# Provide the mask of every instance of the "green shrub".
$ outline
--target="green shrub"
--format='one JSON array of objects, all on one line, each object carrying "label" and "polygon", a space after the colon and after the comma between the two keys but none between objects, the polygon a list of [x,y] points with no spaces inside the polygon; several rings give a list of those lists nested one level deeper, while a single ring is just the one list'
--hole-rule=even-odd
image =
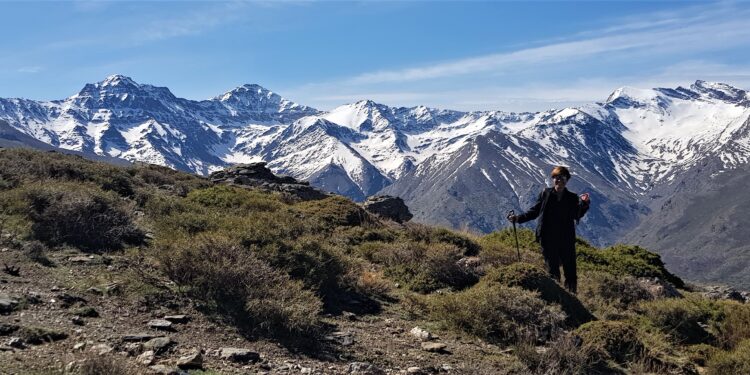
[{"label": "green shrub", "polygon": [[720,351],[719,349],[713,346],[706,344],[697,344],[686,347],[688,358],[691,362],[696,364],[700,366],[706,366],[710,358]]},{"label": "green shrub", "polygon": [[284,205],[275,197],[269,193],[263,193],[246,189],[224,185],[218,185],[203,189],[197,189],[190,192],[187,196],[188,201],[197,203],[203,206],[232,211],[238,214],[249,211],[253,212],[258,211],[273,212],[278,210]]},{"label": "green shrub", "polygon": [[612,359],[617,363],[622,364],[634,360],[644,352],[644,345],[639,338],[638,330],[630,324],[625,322],[611,321],[592,321],[581,326],[574,332],[587,344],[608,355]]},{"label": "green shrub", "polygon": [[406,238],[414,242],[421,242],[429,244],[435,244],[440,243],[453,245],[462,250],[463,255],[470,256],[478,255],[480,249],[480,245],[470,237],[445,228],[429,226],[422,224],[408,222],[404,225]]},{"label": "green shrub", "polygon": [[201,235],[163,246],[157,251],[167,275],[180,285],[186,286],[188,293],[207,302],[216,307],[217,312],[230,317],[240,326],[267,334],[308,333],[317,331],[322,303],[314,293],[304,288],[301,282],[293,280],[287,275],[274,269],[265,262],[233,240],[225,236],[215,235]]},{"label": "green shrub", "polygon": [[584,304],[597,312],[601,317],[606,319],[623,317],[625,313],[639,302],[653,299],[652,295],[633,276],[616,276],[608,273],[600,272],[588,272],[581,275],[579,285],[577,296]]},{"label": "green shrub", "polygon": [[566,324],[572,326],[576,326],[595,319],[594,317],[576,297],[563,288],[544,271],[538,267],[525,263],[517,263],[509,266],[494,269],[490,271],[482,278],[482,282],[491,284],[496,283],[511,287],[520,287],[527,290],[538,292],[541,299],[547,302],[560,305],[567,315]]},{"label": "green shrub", "polygon": [[457,263],[463,256],[463,251],[454,245],[442,243],[431,244],[420,242],[396,242],[392,243],[370,242],[359,246],[358,250],[365,258],[385,266],[385,274],[409,287],[409,289],[422,293],[428,293],[443,288],[461,289],[474,284],[479,278],[473,272]]},{"label": "green shrub", "polygon": [[729,352],[724,351],[720,351],[713,355],[708,361],[706,374],[711,375],[742,374],[750,374],[750,340],[746,340],[741,342],[740,342],[734,350]]},{"label": "green shrub", "polygon": [[668,271],[665,267],[659,255],[638,246],[622,245],[617,245],[600,250],[598,250],[580,241],[576,243],[577,259],[580,270],[602,271],[619,276],[628,275],[636,277],[656,277],[670,282],[680,288],[684,287],[684,282],[679,278]]},{"label": "green shrub", "polygon": [[65,244],[77,247],[86,251],[103,251],[119,249],[126,244],[141,244],[144,239],[144,234],[132,221],[129,215],[121,205],[117,197],[95,188],[79,184],[63,183],[59,184],[50,184],[26,190],[26,199],[29,205],[29,216],[32,222],[31,237],[52,246],[56,246]]},{"label": "green shrub", "polygon": [[678,343],[687,344],[712,343],[715,338],[703,327],[715,320],[720,311],[714,302],[695,295],[689,295],[684,298],[673,298],[642,302],[638,308],[649,320],[653,325],[669,336]]},{"label": "green shrub", "polygon": [[468,333],[495,343],[511,344],[529,338],[535,341],[545,341],[560,327],[566,315],[555,305],[549,305],[537,297],[536,293],[514,288],[483,283],[460,292],[431,296],[429,300],[429,317],[446,328]]},{"label": "green shrub", "polygon": [[515,346],[515,354],[528,368],[534,374],[564,374],[575,375],[598,374],[612,374],[617,372],[608,367],[604,359],[607,355],[592,345],[582,342],[576,335],[564,334],[547,344],[546,350],[538,351],[535,342],[524,342]]},{"label": "green shrub", "polygon": [[339,196],[333,196],[320,200],[304,201],[294,205],[295,210],[300,213],[310,231],[314,233],[320,231],[330,232],[336,227],[345,226],[358,226],[376,221],[365,210],[347,198]]},{"label": "green shrub", "polygon": [[716,324],[717,334],[717,338],[720,345],[727,349],[731,349],[737,346],[741,341],[750,339],[750,305],[727,300],[717,302],[723,312],[721,317]]}]

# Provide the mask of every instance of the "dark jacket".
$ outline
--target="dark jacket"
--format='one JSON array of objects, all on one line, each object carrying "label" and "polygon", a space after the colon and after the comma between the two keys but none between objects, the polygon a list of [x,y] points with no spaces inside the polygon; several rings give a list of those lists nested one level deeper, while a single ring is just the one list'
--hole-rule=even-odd
[{"label": "dark jacket", "polygon": [[545,216],[545,208],[550,199],[557,199],[554,195],[553,188],[545,188],[540,194],[534,205],[526,212],[518,216],[518,223],[523,223],[537,218],[536,237],[537,242],[545,241],[545,237],[550,237],[553,235],[565,242],[559,245],[573,245],[575,242],[575,226],[588,210],[590,204],[581,201],[577,195],[565,189],[560,203],[563,207],[565,219],[561,222],[550,222],[549,218]]}]

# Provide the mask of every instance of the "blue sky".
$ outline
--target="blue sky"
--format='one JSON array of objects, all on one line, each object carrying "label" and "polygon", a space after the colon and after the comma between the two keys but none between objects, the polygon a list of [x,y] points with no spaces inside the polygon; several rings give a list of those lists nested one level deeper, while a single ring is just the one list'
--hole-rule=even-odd
[{"label": "blue sky", "polygon": [[245,83],[257,83],[299,103],[325,110],[364,98],[395,106],[423,105],[462,110],[541,110],[604,100],[611,91],[620,86],[650,87],[688,85],[697,79],[725,82],[750,90],[750,3],[744,2],[384,2],[279,1],[247,2],[103,2],[97,1],[37,2],[0,2],[0,33],[0,97],[19,97],[42,100],[61,99],[74,94],[87,82],[97,82],[114,73],[128,75],[138,82],[169,87],[176,96],[205,100]]}]

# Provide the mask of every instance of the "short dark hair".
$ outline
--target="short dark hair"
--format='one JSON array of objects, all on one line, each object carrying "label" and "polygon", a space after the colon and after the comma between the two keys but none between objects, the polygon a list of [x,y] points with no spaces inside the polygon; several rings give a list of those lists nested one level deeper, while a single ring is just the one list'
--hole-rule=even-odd
[{"label": "short dark hair", "polygon": [[554,177],[560,175],[564,176],[568,181],[571,177],[571,175],[567,167],[561,166],[556,166],[552,169],[551,176]]}]

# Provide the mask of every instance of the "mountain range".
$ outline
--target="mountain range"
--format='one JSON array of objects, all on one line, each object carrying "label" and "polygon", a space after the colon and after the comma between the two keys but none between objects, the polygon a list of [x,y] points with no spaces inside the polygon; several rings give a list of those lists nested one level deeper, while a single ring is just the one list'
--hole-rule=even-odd
[{"label": "mountain range", "polygon": [[569,165],[574,176],[569,186],[573,192],[590,192],[594,205],[579,227],[579,234],[598,246],[625,240],[656,249],[677,273],[698,281],[725,281],[744,286],[750,285],[750,276],[743,275],[750,264],[750,235],[743,230],[750,201],[744,193],[750,152],[750,94],[727,84],[698,81],[688,87],[644,89],[625,87],[614,90],[605,101],[582,106],[531,113],[492,111],[465,112],[424,107],[392,107],[365,100],[324,111],[294,103],[258,85],[247,84],[210,99],[200,101],[178,98],[167,88],[138,83],[123,75],[113,75],[98,83],[86,84],[78,93],[62,100],[0,99],[0,118],[16,133],[58,148],[82,153],[158,164],[203,175],[236,163],[265,160],[274,172],[310,181],[312,185],[359,200],[378,193],[402,196],[415,215],[415,220],[452,227],[487,232],[506,226],[506,211],[527,209],[548,182],[552,165]]}]

